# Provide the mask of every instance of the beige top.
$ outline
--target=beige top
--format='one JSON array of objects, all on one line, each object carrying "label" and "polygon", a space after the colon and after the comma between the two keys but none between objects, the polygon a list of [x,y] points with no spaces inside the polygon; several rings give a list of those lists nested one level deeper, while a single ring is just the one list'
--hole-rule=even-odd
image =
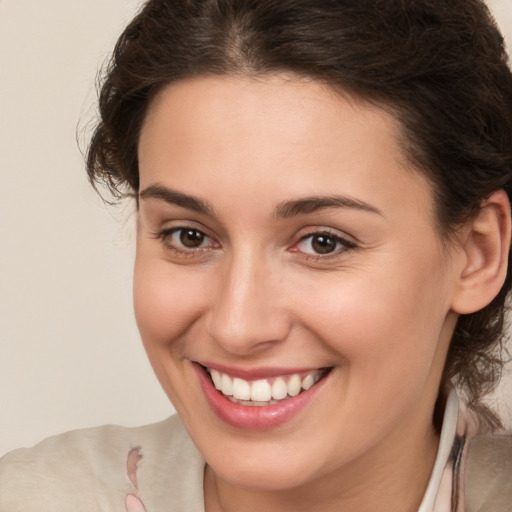
[{"label": "beige top", "polygon": [[[204,460],[191,441],[177,416],[173,416],[166,420],[152,425],[133,428],[110,426],[79,430],[46,439],[33,448],[15,450],[0,460],[0,512],[204,512],[203,497],[203,484]],[[437,457],[426,492],[418,512],[456,512],[464,510],[457,476],[464,451],[462,439],[467,439],[466,422],[460,414],[457,396],[452,392],[447,402]]]},{"label": "beige top", "polygon": [[31,449],[19,449],[4,456],[0,462],[0,512],[74,512],[143,512],[204,512],[202,493],[204,462],[176,415],[166,420],[155,424],[134,428],[108,426],[74,431],[46,439]]}]

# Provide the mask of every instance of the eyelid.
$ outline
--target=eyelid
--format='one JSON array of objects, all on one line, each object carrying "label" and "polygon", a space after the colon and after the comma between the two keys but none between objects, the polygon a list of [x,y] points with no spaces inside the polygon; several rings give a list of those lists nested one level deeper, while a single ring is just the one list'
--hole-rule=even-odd
[{"label": "eyelid", "polygon": [[311,225],[299,230],[296,236],[297,241],[299,241],[314,235],[322,234],[326,234],[343,241],[349,244],[359,245],[360,241],[353,235],[341,230],[332,227],[328,227],[324,225]]},{"label": "eyelid", "polygon": [[159,223],[159,226],[152,229],[150,234],[154,237],[157,238],[163,234],[182,229],[189,229],[196,230],[213,239],[216,239],[216,235],[212,234],[211,230],[202,224],[196,221],[189,219],[182,219],[170,220]]},{"label": "eyelid", "polygon": [[[290,249],[291,252],[300,253],[305,259],[326,260],[333,258],[339,258],[345,253],[357,249],[359,246],[358,242],[352,237],[331,228],[321,227],[309,227],[307,232],[299,235],[297,240]],[[310,238],[314,237],[316,235],[327,235],[335,240],[337,244],[341,244],[341,247],[336,249],[332,252],[323,254],[319,253],[310,253],[303,251],[298,248],[299,244]]]},{"label": "eyelid", "polygon": [[[218,249],[220,245],[216,238],[209,233],[209,230],[202,226],[198,227],[196,222],[180,220],[151,233],[152,238],[159,240],[165,250],[173,253],[178,256],[194,257],[200,255],[206,255],[207,252],[212,249]],[[191,230],[196,231],[202,234],[212,242],[200,247],[188,247],[172,242],[171,238],[178,232],[185,230]]]}]

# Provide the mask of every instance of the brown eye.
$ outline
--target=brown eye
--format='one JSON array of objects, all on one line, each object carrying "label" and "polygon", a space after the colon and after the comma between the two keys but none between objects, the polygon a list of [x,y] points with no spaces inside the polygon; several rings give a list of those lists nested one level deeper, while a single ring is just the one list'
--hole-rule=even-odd
[{"label": "brown eye", "polygon": [[201,247],[204,242],[206,235],[203,233],[195,229],[185,228],[178,231],[179,235],[179,239],[181,243],[184,247],[191,248],[197,248]]},{"label": "brown eye", "polygon": [[297,249],[306,254],[318,256],[324,256],[336,253],[342,253],[356,247],[355,243],[329,232],[316,232],[303,237],[296,246]]},{"label": "brown eye", "polygon": [[319,254],[328,254],[336,250],[337,240],[333,237],[329,235],[325,234],[319,234],[311,237],[311,247],[313,251]]},{"label": "brown eye", "polygon": [[213,238],[202,231],[191,226],[165,228],[160,232],[155,234],[155,238],[159,240],[166,254],[181,261],[185,258],[187,262],[204,261],[213,255],[212,251],[220,249],[221,245]]}]

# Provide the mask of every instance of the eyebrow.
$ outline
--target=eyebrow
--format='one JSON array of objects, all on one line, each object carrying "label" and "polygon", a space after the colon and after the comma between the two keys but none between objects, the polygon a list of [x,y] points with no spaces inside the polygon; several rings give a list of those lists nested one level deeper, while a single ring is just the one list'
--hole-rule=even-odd
[{"label": "eyebrow", "polygon": [[139,199],[156,199],[164,201],[169,204],[176,205],[206,215],[213,215],[214,210],[210,203],[206,201],[190,195],[184,194],[160,185],[150,185],[139,193]]},{"label": "eyebrow", "polygon": [[[380,215],[383,215],[380,210],[366,202],[351,197],[335,195],[336,196],[312,196],[284,202],[278,204],[274,210],[273,217],[277,219],[310,214],[323,209],[332,208],[347,208],[361,210]],[[214,215],[214,209],[210,203],[202,199],[170,189],[161,185],[151,185],[139,193],[139,199],[156,199],[164,201],[169,204],[175,205],[207,215]]]},{"label": "eyebrow", "polygon": [[361,210],[380,215],[383,215],[379,209],[366,202],[353,198],[345,196],[333,195],[335,196],[313,196],[285,202],[278,204],[274,211],[274,218],[287,218],[299,215],[311,214],[319,210],[330,208],[347,208]]}]

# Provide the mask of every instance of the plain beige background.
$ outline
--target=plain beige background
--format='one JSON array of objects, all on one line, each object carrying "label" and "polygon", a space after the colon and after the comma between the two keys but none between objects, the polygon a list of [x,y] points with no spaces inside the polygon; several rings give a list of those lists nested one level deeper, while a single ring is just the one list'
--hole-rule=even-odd
[{"label": "plain beige background", "polygon": [[[156,421],[170,414],[172,408],[153,375],[141,346],[132,313],[131,290],[131,269],[133,258],[133,218],[128,207],[116,210],[107,209],[87,184],[82,158],[75,140],[77,122],[84,126],[94,114],[95,75],[124,25],[141,4],[140,0],[0,0],[0,388],[0,455],[14,447],[31,445],[44,437],[70,429],[107,423],[135,425]],[[512,41],[512,0],[489,0],[507,37]],[[512,411],[512,381],[509,377],[500,390]]]}]

